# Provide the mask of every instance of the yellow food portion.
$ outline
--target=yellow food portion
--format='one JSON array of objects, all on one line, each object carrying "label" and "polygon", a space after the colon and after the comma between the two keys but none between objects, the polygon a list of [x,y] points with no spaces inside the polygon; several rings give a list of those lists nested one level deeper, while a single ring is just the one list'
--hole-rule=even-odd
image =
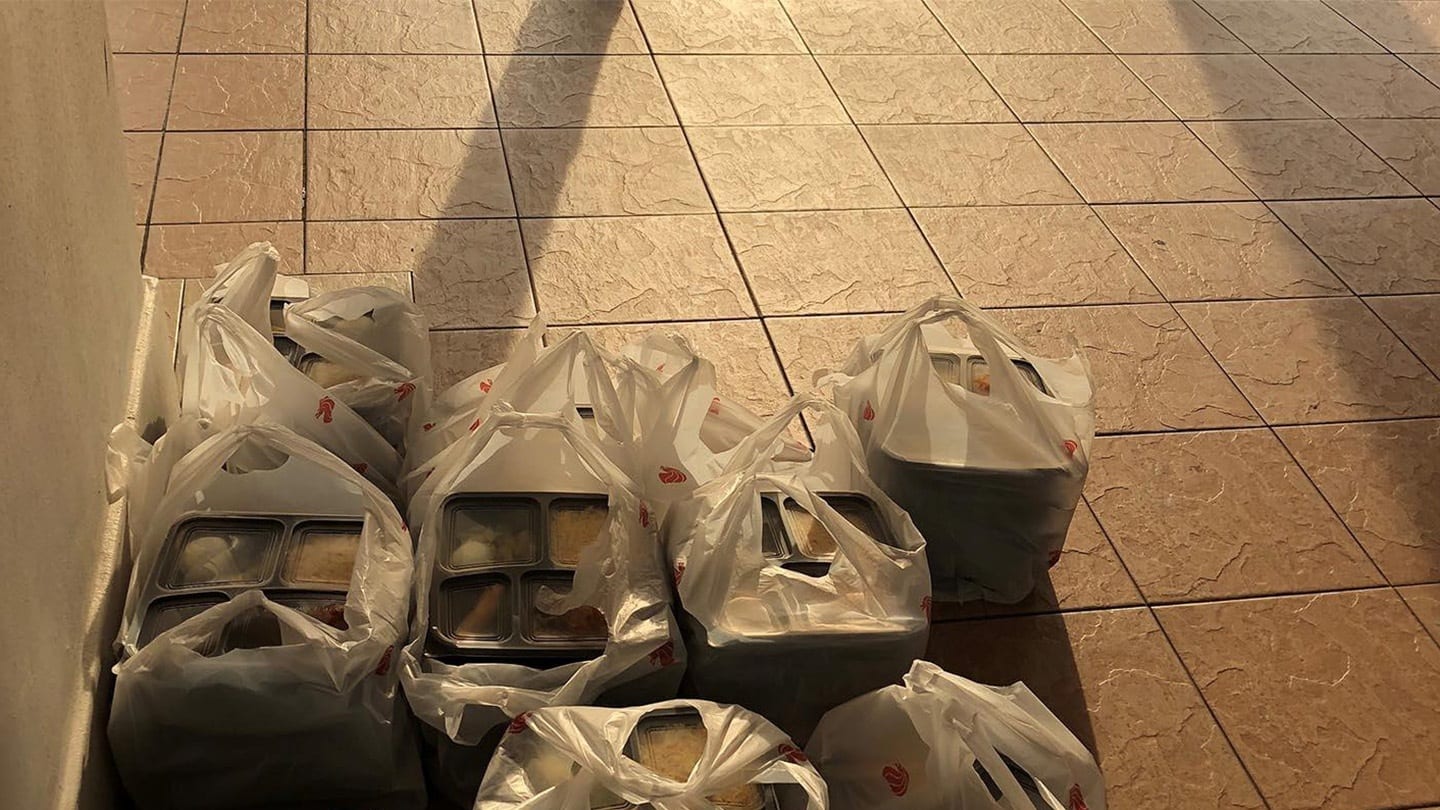
[{"label": "yellow food portion", "polygon": [[[686,782],[704,751],[708,733],[698,719],[688,721],[682,720],[666,721],[641,728],[638,761],[657,774],[678,782]],[[705,797],[718,807],[757,810],[763,806],[763,798],[757,785],[745,784]]]},{"label": "yellow food portion", "polygon": [[287,563],[286,578],[292,581],[334,584],[346,584],[350,581],[360,535],[354,532],[308,532],[302,535],[299,543]]},{"label": "yellow food portion", "polygon": [[557,505],[552,508],[550,514],[550,556],[558,564],[572,566],[576,565],[582,550],[599,536],[605,530],[608,519],[608,508],[601,504],[587,505]]}]

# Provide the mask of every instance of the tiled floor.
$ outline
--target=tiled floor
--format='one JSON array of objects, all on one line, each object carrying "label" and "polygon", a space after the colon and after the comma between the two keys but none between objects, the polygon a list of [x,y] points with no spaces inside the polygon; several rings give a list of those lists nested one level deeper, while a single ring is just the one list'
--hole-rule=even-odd
[{"label": "tiled floor", "polygon": [[1101,757],[1115,810],[1162,807],[1363,810],[1440,805],[1440,459],[1440,0],[475,0],[140,0],[113,3],[112,40],[147,273],[202,278],[213,264],[254,239],[270,239],[322,288],[360,275],[411,290],[430,315],[441,384],[502,358],[517,328],[537,311],[619,342],[663,323],[715,359],[728,389],[767,412],[893,313],[932,293],[960,291],[1044,347],[1075,337],[1087,349],[1098,385],[1099,430],[1091,481],[1052,585],[1020,607],[948,609],[936,623],[932,655],[954,670],[993,682],[1026,679]]}]

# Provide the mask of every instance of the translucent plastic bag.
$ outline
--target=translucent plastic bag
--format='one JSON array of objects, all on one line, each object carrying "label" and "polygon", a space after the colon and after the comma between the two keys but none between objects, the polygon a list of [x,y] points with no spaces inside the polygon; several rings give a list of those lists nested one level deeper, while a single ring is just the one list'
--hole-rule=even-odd
[{"label": "translucent plastic bag", "polygon": [[1021,682],[1008,687],[985,686],[949,673],[928,662],[916,661],[902,686],[891,686],[857,698],[826,714],[806,749],[829,785],[831,805],[838,810],[951,810],[1106,810],[1104,780],[1091,754]]},{"label": "translucent plastic bag", "polygon": [[[679,700],[628,709],[573,707],[543,709],[516,717],[488,768],[474,810],[590,810],[595,807],[650,807],[656,810],[714,810],[718,807],[752,807],[760,796],[774,797],[765,807],[780,810],[826,810],[826,785],[802,753],[782,731],[760,716],[736,706],[724,706],[702,701]],[[650,719],[663,721],[683,714],[697,715],[705,730],[705,741],[688,779],[667,778],[635,760],[637,730]],[[723,804],[706,798],[720,794]]]},{"label": "translucent plastic bag", "polygon": [[[1038,356],[980,309],[955,297],[935,297],[899,317],[877,336],[862,339],[836,379],[835,402],[849,414],[865,446],[874,479],[908,512],[928,542],[928,556],[936,595],[948,599],[984,598],[1009,603],[1025,598],[1047,566],[1058,560],[1073,511],[1083,488],[1094,431],[1093,391],[1087,364],[1079,352],[1059,361]],[[952,319],[964,322],[969,342],[954,337],[939,324]]]},{"label": "translucent plastic bag", "polygon": [[[110,745],[127,791],[144,808],[336,807],[407,808],[423,806],[424,794],[413,728],[398,692],[398,675],[391,663],[405,634],[413,566],[409,535],[393,505],[382,492],[324,449],[275,424],[250,424],[219,431],[170,464],[169,441],[185,442],[198,434],[189,431],[163,436],[149,460],[133,472],[153,479],[144,486],[153,504],[131,522],[140,534],[118,645],[121,654],[108,732]],[[195,514],[324,509],[327,515],[343,506],[364,520],[341,616],[318,617],[274,601],[256,587],[205,609],[142,644],[137,642],[146,618],[146,605],[172,525]],[[259,619],[274,625],[275,644],[232,649],[225,636],[237,622]],[[239,451],[255,446],[285,461],[273,470],[239,472],[226,465]]]},{"label": "translucent plastic bag", "polygon": [[[415,714],[444,737],[428,736],[436,744],[434,778],[445,793],[468,804],[501,729],[513,717],[545,706],[586,704],[601,700],[620,704],[673,698],[684,667],[684,651],[670,607],[671,597],[655,525],[631,480],[594,440],[573,407],[567,415],[518,413],[497,402],[488,412],[483,425],[457,443],[455,451],[432,476],[411,510],[424,513],[417,555],[417,607],[409,643],[401,657],[405,690]],[[607,497],[608,511],[604,530],[578,554],[571,591],[566,596],[544,586],[536,603],[540,611],[555,616],[586,605],[603,613],[608,631],[603,650],[594,658],[545,668],[491,661],[447,663],[425,653],[436,607],[431,604],[432,578],[440,545],[443,509],[449,496],[469,493],[591,493]]]},{"label": "translucent plastic bag", "polygon": [[[697,488],[692,499],[673,505],[665,525],[667,547],[677,585],[691,664],[688,676],[700,696],[717,701],[739,703],[766,716],[802,741],[823,712],[857,695],[896,681],[915,657],[923,654],[928,634],[930,591],[924,541],[903,511],[868,478],[858,440],[844,413],[815,396],[797,396],[784,410],[738,446],[721,475]],[[831,538],[834,548],[825,575],[816,576],[781,566],[766,558],[763,497],[770,492]],[[807,408],[817,412],[814,429],[817,446],[811,461],[774,462],[785,426]],[[876,538],[848,520],[822,494],[861,498],[874,512]],[[783,671],[785,678],[756,676]]]}]

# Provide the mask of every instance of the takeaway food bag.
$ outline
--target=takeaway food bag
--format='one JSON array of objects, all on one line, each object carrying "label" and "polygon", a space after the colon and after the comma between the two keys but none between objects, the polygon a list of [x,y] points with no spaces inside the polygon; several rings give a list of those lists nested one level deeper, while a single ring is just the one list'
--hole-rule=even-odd
[{"label": "takeaway food bag", "polygon": [[[1047,566],[1057,561],[1085,480],[1094,429],[1093,389],[1087,364],[1078,351],[1068,358],[1050,359],[1037,355],[980,309],[958,298],[941,296],[929,300],[897,318],[881,334],[862,339],[835,380],[834,399],[857,427],[875,480],[908,512],[926,540],[933,585],[938,598],[963,600],[975,597],[1013,604],[1028,595]],[[963,322],[969,340],[956,338],[941,325],[950,319]]]},{"label": "takeaway food bag", "polygon": [[839,810],[990,810],[1106,810],[1104,780],[1090,752],[1021,682],[1008,687],[986,686],[949,673],[929,662],[916,661],[901,685],[886,687],[837,707],[824,717],[806,749],[830,787],[831,806]]},{"label": "takeaway food bag", "polygon": [[487,771],[474,805],[475,810],[616,810],[639,806],[665,810],[714,810],[733,807],[773,810],[826,810],[825,784],[799,748],[776,726],[742,707],[691,700],[678,700],[633,708],[555,707],[520,715],[510,726]]},{"label": "takeaway food bag", "polygon": [[[141,808],[356,807],[399,810],[423,805],[424,795],[414,733],[399,692],[394,649],[404,641],[413,567],[409,537],[390,499],[346,464],[315,444],[276,424],[234,425],[204,439],[182,455],[158,446],[146,464],[132,468],[135,474],[157,479],[146,484],[156,503],[134,521],[136,558],[117,644],[120,654],[108,731],[110,746],[126,789]],[[180,521],[259,509],[262,513],[312,510],[322,503],[328,512],[340,504],[363,521],[347,583],[340,583],[325,609],[313,610],[260,589],[290,576],[261,571],[290,570],[271,553],[251,557],[236,536],[188,539],[179,557],[165,552]],[[169,596],[180,563],[215,581],[214,595]],[[272,469],[239,471],[228,464],[243,449],[256,446],[284,462]],[[190,616],[156,632],[150,621],[161,602]],[[159,442],[195,440],[201,434],[187,430],[165,435]],[[188,599],[212,605],[198,610],[180,604]],[[246,636],[246,628],[267,627],[267,631]]]},{"label": "takeaway food bag", "polygon": [[[682,621],[691,661],[688,677],[700,697],[739,704],[763,714],[802,742],[824,711],[857,695],[896,681],[924,650],[928,634],[930,590],[924,542],[905,513],[869,479],[859,441],[844,414],[818,397],[801,395],[737,447],[721,475],[695,489],[693,498],[673,505],[666,521],[666,541],[682,609]],[[775,461],[786,425],[806,409],[816,410],[814,458],[801,462]],[[840,506],[859,510],[842,515]]]}]

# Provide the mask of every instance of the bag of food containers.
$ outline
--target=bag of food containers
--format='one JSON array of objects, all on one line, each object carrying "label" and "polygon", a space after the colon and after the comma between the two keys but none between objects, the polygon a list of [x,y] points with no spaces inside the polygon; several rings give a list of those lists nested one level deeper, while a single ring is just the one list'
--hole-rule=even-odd
[{"label": "bag of food containers", "polygon": [[1104,780],[1091,754],[1022,682],[1008,687],[986,686],[949,673],[929,662],[916,661],[902,685],[890,686],[857,698],[826,714],[806,749],[828,784],[831,806],[839,810],[950,810],[957,807],[966,810],[1106,810]]},{"label": "bag of food containers", "polygon": [[658,810],[826,810],[826,793],[824,781],[786,734],[762,717],[737,706],[690,700],[678,700],[634,708],[555,707],[521,715],[511,724],[489,766],[474,805],[475,810],[625,810],[642,807]]},{"label": "bag of food containers", "polygon": [[[133,470],[146,478],[155,503],[136,520],[135,560],[117,645],[120,657],[107,736],[123,783],[140,808],[415,808],[424,803],[415,732],[399,692],[395,648],[404,642],[414,566],[409,535],[389,498],[344,462],[282,426],[265,423],[233,426],[205,438],[171,465],[166,442],[193,440],[199,433],[185,429],[162,437],[148,463]],[[259,448],[274,466],[236,468],[229,462],[246,448]]]},{"label": "bag of food containers", "polygon": [[433,784],[454,801],[470,805],[497,739],[511,718],[542,707],[596,703],[631,705],[674,697],[683,671],[683,650],[670,606],[671,598],[655,523],[631,480],[597,443],[573,407],[565,414],[525,414],[496,402],[475,432],[464,437],[411,504],[412,516],[421,514],[417,567],[417,606],[409,643],[402,656],[403,682],[414,713],[428,725],[426,754]]},{"label": "bag of food containers", "polygon": [[[762,714],[802,742],[824,711],[862,693],[896,681],[926,647],[930,591],[923,540],[903,511],[869,479],[856,433],[842,412],[815,396],[798,396],[772,420],[739,444],[721,475],[695,489],[693,499],[674,504],[664,526],[690,662],[687,678],[699,696],[720,702],[738,703]],[[808,407],[816,412],[814,458],[801,462],[774,461],[786,425]]]},{"label": "bag of food containers", "polygon": [[[910,515],[926,540],[933,587],[939,598],[1016,602],[1028,595],[1046,568],[1057,560],[1085,479],[1094,429],[1092,386],[1087,365],[1079,351],[1058,361],[1038,356],[980,309],[955,297],[934,297],[896,319],[881,334],[860,340],[833,389],[836,403],[849,414],[864,443],[873,477]],[[941,325],[952,318],[964,322],[969,340],[957,338]]]}]

